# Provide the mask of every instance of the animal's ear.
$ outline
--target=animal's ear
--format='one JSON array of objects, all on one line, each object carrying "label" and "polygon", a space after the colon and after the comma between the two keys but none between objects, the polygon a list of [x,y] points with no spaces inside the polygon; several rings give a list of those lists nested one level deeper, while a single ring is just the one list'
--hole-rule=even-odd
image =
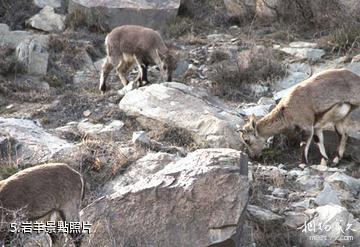
[{"label": "animal's ear", "polygon": [[259,135],[258,134],[257,128],[256,117],[253,113],[250,117],[250,124],[255,133],[255,136]]},{"label": "animal's ear", "polygon": [[253,129],[256,129],[256,116],[253,114],[251,115],[249,121],[250,119],[250,123]]}]

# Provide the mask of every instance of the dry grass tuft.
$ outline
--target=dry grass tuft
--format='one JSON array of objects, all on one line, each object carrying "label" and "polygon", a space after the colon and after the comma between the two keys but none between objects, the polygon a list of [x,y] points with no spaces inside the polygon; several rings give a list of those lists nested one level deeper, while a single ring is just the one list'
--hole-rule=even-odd
[{"label": "dry grass tuft", "polygon": [[215,64],[212,69],[213,72],[211,78],[214,83],[212,89],[212,93],[218,96],[236,100],[236,99],[243,98],[246,84],[262,82],[271,83],[272,81],[285,75],[285,68],[277,59],[275,51],[269,48],[261,47],[254,47],[240,53],[238,57],[237,63],[230,61],[225,61]]},{"label": "dry grass tuft", "polygon": [[4,0],[0,1],[0,23],[6,23],[13,30],[19,30],[25,28],[25,21],[40,11],[40,8],[35,5],[34,5],[33,1],[25,0]]},{"label": "dry grass tuft", "polygon": [[17,61],[15,55],[15,49],[13,49],[5,45],[1,44],[0,45],[0,75],[7,76],[12,74],[24,72],[22,67]]},{"label": "dry grass tuft", "polygon": [[88,188],[87,187],[86,197],[83,202],[83,205],[87,205],[101,195],[101,190],[103,186],[117,175],[125,170],[127,166],[144,155],[144,150],[139,149],[130,155],[123,153],[122,149],[119,143],[110,140],[106,141],[96,140],[88,140],[84,139],[81,145],[81,150],[80,154],[81,158],[80,167],[80,171],[83,176]]},{"label": "dry grass tuft", "polygon": [[155,129],[149,132],[149,134],[150,138],[162,143],[164,143],[171,146],[182,147],[186,148],[190,151],[192,151],[198,148],[197,144],[194,141],[190,132],[184,129],[175,127],[168,127],[164,126],[163,128]]}]

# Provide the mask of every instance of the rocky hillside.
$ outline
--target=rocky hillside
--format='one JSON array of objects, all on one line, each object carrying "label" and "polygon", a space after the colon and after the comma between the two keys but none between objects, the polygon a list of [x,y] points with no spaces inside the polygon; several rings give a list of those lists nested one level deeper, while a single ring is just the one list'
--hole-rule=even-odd
[{"label": "rocky hillside", "polygon": [[[163,0],[143,1],[107,0],[2,0],[0,4],[0,179],[4,179],[24,168],[50,162],[61,162],[69,164],[84,176],[86,191],[82,203],[81,220],[91,223],[91,233],[84,236],[82,246],[195,246],[277,247],[288,246],[360,246],[360,129],[352,129],[344,158],[337,167],[319,165],[320,158],[316,145],[311,145],[310,164],[303,169],[299,167],[301,134],[290,132],[274,136],[267,141],[267,147],[259,158],[253,159],[248,157],[237,130],[254,113],[258,118],[266,115],[293,86],[319,72],[329,68],[347,68],[360,76],[360,25],[358,1],[312,0]],[[131,86],[123,88],[114,71],[109,76],[109,91],[102,95],[98,89],[100,71],[105,55],[104,39],[107,33],[114,27],[131,23],[150,27],[159,31],[170,48],[176,50],[178,62],[172,82],[162,82],[156,66],[149,68],[149,84],[138,89]],[[52,246],[47,235],[20,234],[12,246]],[[325,135],[325,145],[331,157],[335,155],[339,139],[333,129],[329,128]],[[360,110],[355,110],[350,117],[355,126],[359,126]],[[61,246],[72,246],[71,238],[63,237]],[[135,66],[127,77],[133,81],[138,74]]]}]

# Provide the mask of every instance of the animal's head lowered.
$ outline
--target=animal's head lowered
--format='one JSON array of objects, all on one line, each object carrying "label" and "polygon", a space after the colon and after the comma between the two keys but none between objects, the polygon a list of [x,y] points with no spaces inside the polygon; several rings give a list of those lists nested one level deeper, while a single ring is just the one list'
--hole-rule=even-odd
[{"label": "animal's head lowered", "polygon": [[159,58],[160,62],[159,67],[160,67],[160,71],[164,80],[168,81],[172,81],[172,74],[175,69],[176,69],[177,61],[175,52],[168,50],[168,51],[164,53],[160,53],[157,49],[157,54]]},{"label": "animal's head lowered", "polygon": [[251,115],[249,121],[239,130],[240,132],[240,138],[241,142],[243,142],[247,148],[251,157],[255,157],[259,155],[262,151],[264,148],[266,143],[266,139],[263,137],[259,136],[257,128],[257,121],[255,115]]}]

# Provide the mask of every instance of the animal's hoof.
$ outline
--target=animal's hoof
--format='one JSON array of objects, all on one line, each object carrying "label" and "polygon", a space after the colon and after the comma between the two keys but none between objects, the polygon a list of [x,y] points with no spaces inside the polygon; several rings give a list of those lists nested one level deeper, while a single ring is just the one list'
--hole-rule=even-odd
[{"label": "animal's hoof", "polygon": [[340,160],[339,156],[336,156],[333,160],[331,166],[334,167],[338,165],[340,161]]},{"label": "animal's hoof", "polygon": [[105,95],[106,89],[107,89],[105,84],[104,84],[100,86],[99,89],[103,95],[104,93]]},{"label": "animal's hoof", "polygon": [[327,160],[324,158],[322,158],[320,164],[320,165],[325,166],[327,166]]},{"label": "animal's hoof", "polygon": [[298,168],[305,169],[307,165],[304,163],[302,163],[298,165],[300,167]]}]

